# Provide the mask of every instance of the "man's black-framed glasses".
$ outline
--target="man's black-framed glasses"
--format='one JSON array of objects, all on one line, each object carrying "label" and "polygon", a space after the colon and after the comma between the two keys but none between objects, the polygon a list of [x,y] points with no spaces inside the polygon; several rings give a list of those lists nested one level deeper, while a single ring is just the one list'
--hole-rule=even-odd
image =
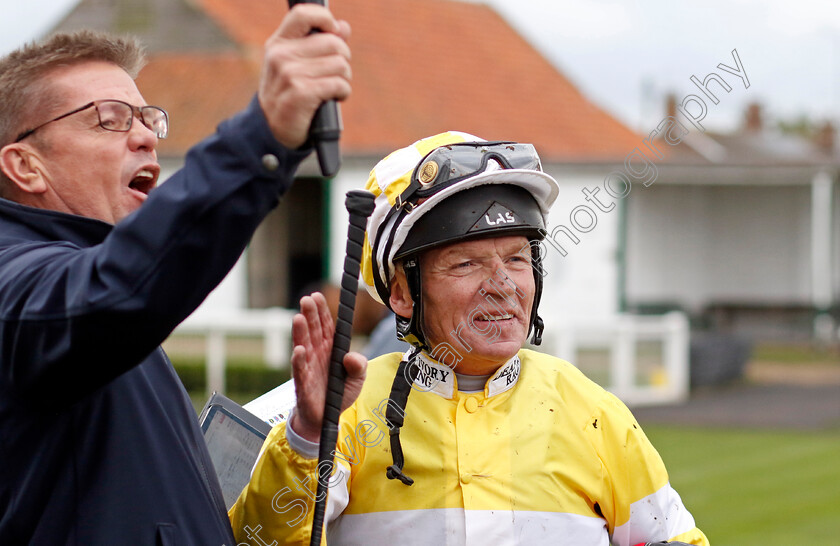
[{"label": "man's black-framed glasses", "polygon": [[93,101],[70,112],[61,115],[22,133],[16,138],[15,143],[19,142],[31,135],[36,131],[51,123],[65,118],[93,107],[97,112],[100,127],[108,131],[127,132],[131,129],[135,116],[160,139],[164,139],[168,136],[169,126],[168,113],[163,109],[156,106],[134,106],[122,101],[114,99]]}]

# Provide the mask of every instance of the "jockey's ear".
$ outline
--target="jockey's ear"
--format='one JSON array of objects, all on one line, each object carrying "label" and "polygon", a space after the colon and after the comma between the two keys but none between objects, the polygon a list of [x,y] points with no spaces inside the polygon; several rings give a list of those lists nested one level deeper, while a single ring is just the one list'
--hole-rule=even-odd
[{"label": "jockey's ear", "polygon": [[395,277],[391,280],[390,297],[389,302],[392,309],[396,314],[407,319],[411,318],[413,306],[413,300],[410,293],[406,276],[401,263],[397,263],[395,269]]}]

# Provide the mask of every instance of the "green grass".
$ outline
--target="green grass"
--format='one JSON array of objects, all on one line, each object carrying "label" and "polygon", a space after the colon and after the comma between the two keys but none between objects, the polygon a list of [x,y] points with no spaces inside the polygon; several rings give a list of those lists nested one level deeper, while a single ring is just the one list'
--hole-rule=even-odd
[{"label": "green grass", "polygon": [[678,491],[700,527],[714,546],[755,546],[822,544],[836,544],[840,533],[840,430],[816,432],[735,430],[708,429],[645,425],[646,432],[660,453],[668,468],[672,484]]},{"label": "green grass", "polygon": [[[245,357],[237,357],[229,360],[226,367],[226,390],[225,395],[239,404],[244,404],[285,382],[290,378],[289,369],[277,370],[267,368],[262,360]],[[197,414],[203,408],[208,398],[206,391],[206,369],[203,357],[177,355],[171,358],[176,371],[189,394]]]},{"label": "green grass", "polygon": [[840,366],[840,346],[832,346],[818,347],[806,344],[779,344],[763,343],[755,346],[752,351],[751,360],[798,365],[820,364],[834,366]]}]

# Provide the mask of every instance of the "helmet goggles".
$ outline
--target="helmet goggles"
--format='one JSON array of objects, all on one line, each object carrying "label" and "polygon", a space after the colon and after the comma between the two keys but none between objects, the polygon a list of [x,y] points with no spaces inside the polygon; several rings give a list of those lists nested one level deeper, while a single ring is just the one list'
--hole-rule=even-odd
[{"label": "helmet goggles", "polygon": [[462,180],[487,170],[489,160],[495,160],[500,164],[502,169],[521,169],[541,171],[541,161],[533,144],[504,141],[496,142],[460,142],[441,146],[428,153],[415,169],[408,188],[397,197],[396,208],[411,207],[420,199],[428,197]]}]

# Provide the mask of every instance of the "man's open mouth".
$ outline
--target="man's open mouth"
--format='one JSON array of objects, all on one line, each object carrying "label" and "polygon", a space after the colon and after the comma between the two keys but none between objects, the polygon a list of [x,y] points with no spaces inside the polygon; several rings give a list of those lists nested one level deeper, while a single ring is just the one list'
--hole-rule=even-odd
[{"label": "man's open mouth", "polygon": [[136,174],[129,184],[129,188],[142,193],[148,195],[154,187],[156,183],[157,177],[156,173],[149,169],[143,169]]}]

